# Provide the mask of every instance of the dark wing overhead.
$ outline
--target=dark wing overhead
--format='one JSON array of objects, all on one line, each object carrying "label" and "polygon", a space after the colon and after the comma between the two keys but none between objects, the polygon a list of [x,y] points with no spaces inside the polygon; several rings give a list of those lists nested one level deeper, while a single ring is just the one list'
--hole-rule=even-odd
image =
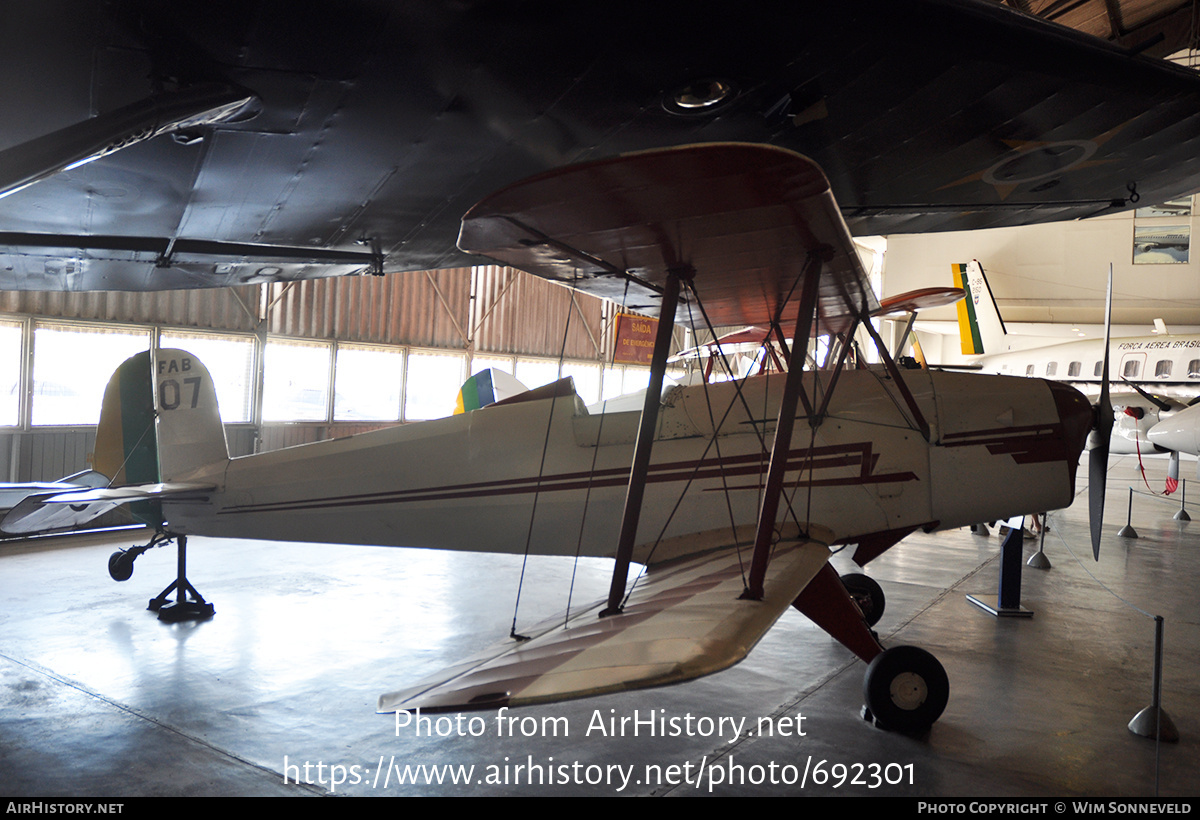
[{"label": "dark wing overhead", "polygon": [[[823,324],[843,325],[846,318],[867,314],[878,307],[855,247],[820,168],[810,160],[787,150],[763,145],[717,143],[644,152],[555,170],[512,185],[484,199],[465,215],[458,246],[589,293],[620,302],[630,309],[654,315],[658,308],[657,299],[669,271],[684,271],[715,326],[745,324],[795,320],[800,278],[810,254],[820,258],[819,314]],[[676,320],[686,321],[687,307],[679,307]]]},{"label": "dark wing overhead", "polygon": [[[689,0],[472,0],[363,0],[339,4],[309,0],[105,0],[0,4],[5,84],[0,85],[0,191],[56,168],[65,169],[0,199],[0,288],[36,290],[167,289],[462,266],[471,260],[453,246],[463,212],[490,192],[549,169],[640,150],[707,142],[751,142],[775,145],[809,156],[823,168],[853,233],[870,234],[975,228],[1074,218],[1127,207],[1132,185],[1145,205],[1200,189],[1200,79],[1193,73],[1020,14],[988,0],[838,0],[834,2],[749,1],[736,7],[698,6]],[[242,89],[256,101],[257,115],[182,117],[127,123],[118,112],[148,112],[162,100],[192,100],[198,88]],[[105,132],[100,159],[71,168],[93,120],[130,125]]]}]

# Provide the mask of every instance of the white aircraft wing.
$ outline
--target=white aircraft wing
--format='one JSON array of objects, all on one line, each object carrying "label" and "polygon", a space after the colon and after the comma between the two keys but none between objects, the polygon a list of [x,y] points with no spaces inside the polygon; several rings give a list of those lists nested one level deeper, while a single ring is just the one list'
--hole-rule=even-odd
[{"label": "white aircraft wing", "polygon": [[30,494],[8,512],[0,522],[0,531],[11,534],[27,534],[72,527],[87,522],[124,503],[169,498],[178,499],[191,495],[201,495],[215,488],[215,485],[187,483],[156,483],[112,488],[95,488],[64,492],[58,491]]},{"label": "white aircraft wing", "polygon": [[744,587],[742,563],[750,560],[748,551],[740,558],[732,547],[657,565],[638,583],[620,615],[598,618],[601,603],[571,618],[565,627],[560,619],[539,629],[529,641],[507,643],[405,690],[384,694],[379,700],[379,712],[406,710],[451,711],[548,702],[686,681],[725,669],[742,660],[826,563],[830,554],[826,545],[813,541],[792,541],[779,544],[769,566],[763,600],[742,600]]}]

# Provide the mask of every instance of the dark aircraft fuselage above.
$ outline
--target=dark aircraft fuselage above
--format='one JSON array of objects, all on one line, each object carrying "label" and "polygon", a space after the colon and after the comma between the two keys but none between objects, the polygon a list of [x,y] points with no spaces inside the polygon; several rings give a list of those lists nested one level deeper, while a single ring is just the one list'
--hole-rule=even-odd
[{"label": "dark aircraft fuselage above", "polygon": [[[654,147],[724,141],[771,143],[808,155],[823,168],[854,234],[983,228],[1089,216],[1131,206],[1131,192],[1148,205],[1200,189],[1200,76],[979,0],[851,0],[706,6],[667,0],[652,2],[384,2],[71,2],[7,3],[0,12],[6,36],[0,97],[0,169],[14,178],[44,170],[26,157],[31,147],[64,159],[53,171],[0,199],[0,290],[147,290],[222,286],[356,273],[433,269],[473,263],[455,246],[462,214],[492,191],[549,168]],[[236,112],[160,127],[88,163],[71,168],[64,146],[85,124],[159,96],[169,98],[206,84],[252,101]]]}]

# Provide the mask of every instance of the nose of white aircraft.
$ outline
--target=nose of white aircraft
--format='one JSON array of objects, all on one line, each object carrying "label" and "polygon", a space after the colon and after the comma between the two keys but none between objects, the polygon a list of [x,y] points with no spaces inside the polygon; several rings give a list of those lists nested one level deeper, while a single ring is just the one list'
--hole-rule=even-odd
[{"label": "nose of white aircraft", "polygon": [[1200,454],[1200,404],[1182,410],[1153,426],[1147,433],[1149,440],[1154,444],[1165,449],[1192,454]]}]

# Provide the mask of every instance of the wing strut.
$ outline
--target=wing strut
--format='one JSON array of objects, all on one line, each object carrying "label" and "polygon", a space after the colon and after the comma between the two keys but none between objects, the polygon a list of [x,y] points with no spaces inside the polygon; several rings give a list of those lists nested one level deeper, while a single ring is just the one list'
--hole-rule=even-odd
[{"label": "wing strut", "polygon": [[802,380],[819,290],[821,260],[817,253],[810,252],[803,271],[799,309],[795,330],[790,348],[787,373],[757,527],[748,588],[743,597],[760,601],[764,593],[764,582],[786,470],[798,403],[803,390]]},{"label": "wing strut", "polygon": [[628,573],[636,538],[661,399],[663,381],[674,328],[674,319],[680,292],[682,279],[690,279],[694,272],[689,266],[671,268],[666,277],[652,359],[650,382],[646,392],[635,447],[610,590],[606,608],[600,613],[601,617],[620,613],[625,593]]}]

